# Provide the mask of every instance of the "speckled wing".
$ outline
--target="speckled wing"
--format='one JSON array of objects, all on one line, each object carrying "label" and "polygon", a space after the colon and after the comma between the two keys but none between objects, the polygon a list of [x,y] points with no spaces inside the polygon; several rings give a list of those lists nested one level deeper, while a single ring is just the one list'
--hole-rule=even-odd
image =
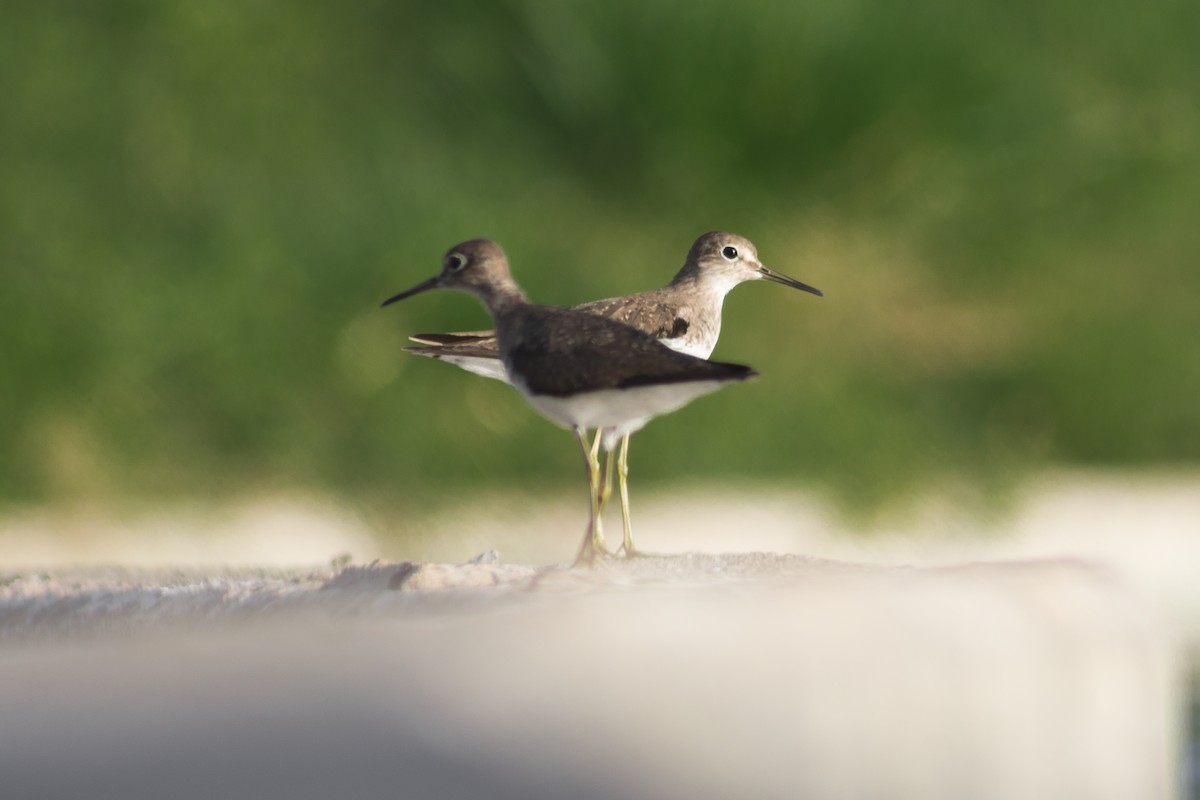
[{"label": "speckled wing", "polygon": [[648,293],[637,295],[606,299],[583,304],[575,307],[576,310],[609,318],[633,327],[657,339],[674,339],[687,333],[689,326],[687,320],[680,316],[680,310],[677,304],[655,299]]}]

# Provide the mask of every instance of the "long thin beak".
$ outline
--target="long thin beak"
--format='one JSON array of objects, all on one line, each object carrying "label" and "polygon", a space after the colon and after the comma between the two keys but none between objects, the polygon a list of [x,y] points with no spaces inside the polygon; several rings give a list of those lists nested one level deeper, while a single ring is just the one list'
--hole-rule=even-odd
[{"label": "long thin beak", "polygon": [[382,303],[380,307],[384,307],[390,304],[440,286],[441,275],[437,275],[411,288],[389,298]]},{"label": "long thin beak", "polygon": [[823,292],[816,288],[802,282],[760,265],[758,271],[765,279],[811,293],[820,297],[824,297]]}]

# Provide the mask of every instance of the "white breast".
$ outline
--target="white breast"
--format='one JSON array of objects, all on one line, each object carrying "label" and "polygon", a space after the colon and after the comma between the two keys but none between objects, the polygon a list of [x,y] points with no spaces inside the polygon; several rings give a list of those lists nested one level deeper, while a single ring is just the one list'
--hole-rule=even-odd
[{"label": "white breast", "polygon": [[678,337],[671,339],[658,339],[659,342],[676,351],[707,360],[715,347],[716,341],[708,342],[696,339],[689,340],[685,337]]}]

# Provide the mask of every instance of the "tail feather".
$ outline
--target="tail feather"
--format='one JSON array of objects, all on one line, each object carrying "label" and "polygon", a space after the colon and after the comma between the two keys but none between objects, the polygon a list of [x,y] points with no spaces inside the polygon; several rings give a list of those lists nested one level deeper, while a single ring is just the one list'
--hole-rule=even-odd
[{"label": "tail feather", "polygon": [[421,333],[410,335],[409,339],[419,344],[430,345],[467,345],[495,339],[495,333],[491,331],[476,331],[474,332],[432,333]]},{"label": "tail feather", "polygon": [[487,348],[463,346],[448,347],[438,346],[406,346],[402,350],[413,354],[436,358],[454,357],[475,358],[499,360],[499,352],[493,348]]}]

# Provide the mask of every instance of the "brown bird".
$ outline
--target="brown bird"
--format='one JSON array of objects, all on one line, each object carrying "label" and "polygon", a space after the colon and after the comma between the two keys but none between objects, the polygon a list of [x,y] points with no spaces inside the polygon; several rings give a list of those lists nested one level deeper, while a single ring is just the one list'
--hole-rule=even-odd
[{"label": "brown bird", "polygon": [[495,325],[493,362],[502,364],[505,377],[540,414],[574,431],[584,456],[590,496],[589,525],[577,560],[589,561],[604,549],[599,527],[600,485],[598,455],[585,439],[587,430],[597,428],[610,455],[615,444],[645,425],[651,418],[674,410],[730,382],[746,380],[758,374],[746,366],[705,360],[670,348],[651,335],[610,318],[581,310],[531,304],[512,278],[503,250],[491,240],[477,239],[461,243],[446,253],[440,274],[386,300],[384,306],[434,288],[458,289],[475,295],[486,307]]},{"label": "brown bird", "polygon": [[[639,329],[675,350],[706,359],[711,355],[719,338],[725,294],[741,283],[765,279],[823,297],[821,290],[763,266],[752,241],[725,231],[712,231],[697,238],[690,249],[685,262],[668,285],[648,291],[581,304],[574,309],[610,318]],[[420,345],[405,348],[408,352],[445,361],[482,376],[507,381],[494,330],[470,332],[417,334],[409,337]],[[617,467],[623,527],[623,551],[628,555],[637,554],[632,535],[627,483],[629,435],[621,436]],[[599,502],[602,509],[611,492],[613,448],[608,447]],[[597,459],[602,437],[598,430],[591,449]]]}]

